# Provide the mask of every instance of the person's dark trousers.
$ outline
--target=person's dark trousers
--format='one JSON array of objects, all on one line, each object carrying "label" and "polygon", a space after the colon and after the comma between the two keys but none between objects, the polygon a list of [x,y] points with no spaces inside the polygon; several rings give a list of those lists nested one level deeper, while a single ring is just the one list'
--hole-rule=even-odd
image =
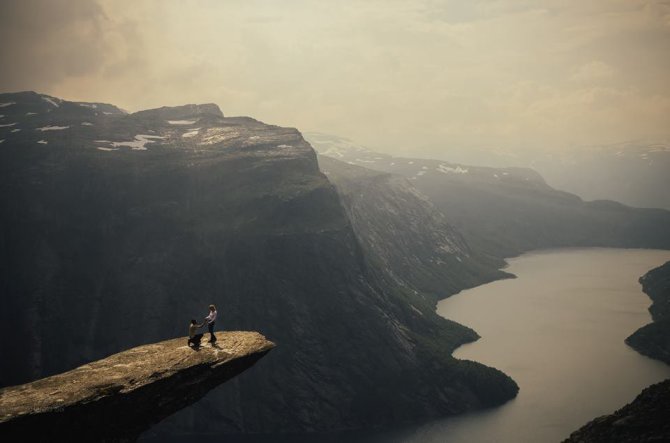
[{"label": "person's dark trousers", "polygon": [[196,334],[196,335],[188,340],[188,344],[190,345],[192,343],[194,347],[194,348],[198,348],[200,345],[201,340],[204,334]]},{"label": "person's dark trousers", "polygon": [[213,342],[217,340],[213,332],[215,322],[212,322],[208,324],[208,331],[210,334],[210,341]]}]

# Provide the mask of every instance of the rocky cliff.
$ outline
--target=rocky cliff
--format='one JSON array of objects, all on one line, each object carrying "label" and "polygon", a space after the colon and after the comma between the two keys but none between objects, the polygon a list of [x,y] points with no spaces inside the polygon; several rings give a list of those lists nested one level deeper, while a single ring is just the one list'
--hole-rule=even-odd
[{"label": "rocky cliff", "polygon": [[321,169],[335,186],[355,232],[364,249],[385,273],[398,284],[416,292],[431,296],[437,300],[471,287],[498,279],[512,276],[497,269],[504,265],[504,261],[483,256],[472,249],[462,235],[449,223],[444,215],[412,186],[411,181],[400,175],[382,172],[346,163],[320,154],[318,160]]},{"label": "rocky cliff", "polygon": [[218,332],[216,344],[207,343],[195,350],[187,346],[187,337],[140,346],[79,367],[70,371],[25,384],[0,389],[0,439],[6,441],[132,441],[148,428],[176,411],[196,402],[211,390],[246,370],[276,346],[260,334],[253,332]]},{"label": "rocky cliff", "polygon": [[0,251],[3,309],[0,314],[2,336],[26,338],[0,341],[0,376],[5,386],[54,374],[136,345],[181,335],[189,319],[203,317],[210,302],[219,308],[218,328],[262,331],[281,344],[250,377],[243,375],[231,380],[202,402],[163,421],[152,433],[188,435],[262,432],[266,433],[324,431],[384,425],[452,414],[502,403],[516,395],[517,385],[501,372],[476,363],[454,360],[450,354],[455,347],[478,338],[474,331],[438,317],[430,308],[435,303],[381,276],[355,232],[335,188],[319,170],[315,152],[296,129],[268,125],[247,117],[227,117],[214,105],[189,105],[127,114],[108,104],[70,102],[31,92],[0,95],[3,105],[0,120]]}]

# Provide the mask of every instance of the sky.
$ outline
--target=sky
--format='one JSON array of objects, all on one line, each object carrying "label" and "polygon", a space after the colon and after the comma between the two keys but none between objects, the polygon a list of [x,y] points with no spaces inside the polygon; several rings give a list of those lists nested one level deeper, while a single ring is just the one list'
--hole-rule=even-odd
[{"label": "sky", "polygon": [[283,0],[4,0],[0,2],[0,91],[34,90],[70,100],[107,102],[132,111],[167,105],[215,102],[226,115],[247,115],[272,124],[344,136],[377,150],[395,154],[439,157],[446,148],[550,151],[635,140],[670,140],[670,0],[414,0]]}]

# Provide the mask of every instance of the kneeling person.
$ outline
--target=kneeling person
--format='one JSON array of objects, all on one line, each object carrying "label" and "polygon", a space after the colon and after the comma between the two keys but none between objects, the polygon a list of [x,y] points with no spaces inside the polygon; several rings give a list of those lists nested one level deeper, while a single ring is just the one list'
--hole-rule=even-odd
[{"label": "kneeling person", "polygon": [[196,335],[197,330],[205,324],[203,323],[198,325],[196,319],[192,319],[189,328],[189,338],[187,343],[189,347],[192,343],[194,348],[199,348],[201,340],[204,334],[202,333]]}]

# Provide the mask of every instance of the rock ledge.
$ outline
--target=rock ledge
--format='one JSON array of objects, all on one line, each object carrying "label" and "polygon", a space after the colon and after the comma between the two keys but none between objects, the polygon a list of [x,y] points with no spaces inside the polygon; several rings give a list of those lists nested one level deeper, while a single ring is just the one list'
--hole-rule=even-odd
[{"label": "rock ledge", "polygon": [[70,371],[22,385],[8,387],[0,390],[0,441],[28,440],[33,441],[51,441],[63,439],[95,441],[132,441],[152,425],[203,397],[207,392],[249,368],[275,346],[258,332],[217,332],[218,341],[213,345],[205,341],[198,351],[188,347],[186,337],[136,347],[79,367]]}]

